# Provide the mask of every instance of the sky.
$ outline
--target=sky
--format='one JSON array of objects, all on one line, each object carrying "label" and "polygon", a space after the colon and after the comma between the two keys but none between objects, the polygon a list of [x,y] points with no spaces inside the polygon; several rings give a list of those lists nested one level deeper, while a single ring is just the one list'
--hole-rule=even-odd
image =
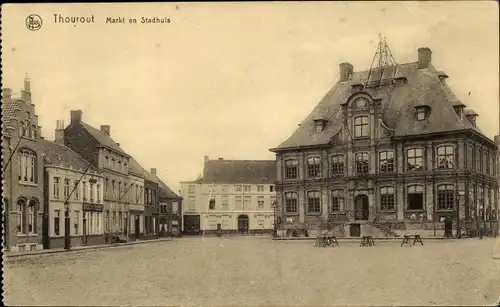
[{"label": "sky", "polygon": [[[369,69],[375,52],[379,33],[384,34],[397,63],[416,62],[418,47],[429,47],[432,51],[432,64],[449,75],[448,84],[465,104],[479,113],[478,124],[490,139],[499,133],[499,33],[498,4],[492,1],[392,2],[306,2],[190,3],[54,4],[10,4],[2,6],[2,86],[12,88],[14,93],[21,91],[26,73],[31,78],[32,96],[44,138],[53,140],[57,119],[69,124],[70,110],[83,110],[82,120],[98,129],[102,125],[111,125],[111,137],[146,169],[156,168],[159,176],[177,192],[181,181],[194,180],[202,173],[204,157],[231,159],[274,159],[274,154],[268,151],[290,136],[301,122],[337,81],[340,62],[351,62],[355,71]],[[54,14],[65,16],[94,16],[94,24],[63,24],[54,22]],[[43,20],[43,27],[37,31],[27,30],[24,19],[30,14],[38,14]],[[169,24],[140,24],[141,16],[171,19]],[[125,24],[105,24],[106,17],[125,17]],[[138,24],[128,24],[128,18],[138,18]]]}]

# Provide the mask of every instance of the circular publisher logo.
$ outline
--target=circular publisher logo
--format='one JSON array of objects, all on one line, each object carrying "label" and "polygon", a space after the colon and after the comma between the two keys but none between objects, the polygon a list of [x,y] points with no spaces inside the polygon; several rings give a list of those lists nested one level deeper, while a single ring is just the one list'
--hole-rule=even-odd
[{"label": "circular publisher logo", "polygon": [[35,14],[31,14],[26,18],[25,23],[27,28],[32,31],[36,31],[40,29],[42,27],[43,21],[41,17],[39,15]]}]

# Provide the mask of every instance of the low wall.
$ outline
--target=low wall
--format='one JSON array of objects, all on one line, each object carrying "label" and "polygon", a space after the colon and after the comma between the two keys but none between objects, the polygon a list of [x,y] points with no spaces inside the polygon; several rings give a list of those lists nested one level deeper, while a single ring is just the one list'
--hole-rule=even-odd
[{"label": "low wall", "polygon": [[[96,245],[102,245],[106,243],[104,235],[88,235],[87,238],[87,244],[85,244],[89,246]],[[51,238],[50,239],[50,248],[64,248],[64,237],[55,237]],[[82,246],[83,240],[83,236],[72,236],[71,239],[71,246],[73,247],[78,246]]]}]

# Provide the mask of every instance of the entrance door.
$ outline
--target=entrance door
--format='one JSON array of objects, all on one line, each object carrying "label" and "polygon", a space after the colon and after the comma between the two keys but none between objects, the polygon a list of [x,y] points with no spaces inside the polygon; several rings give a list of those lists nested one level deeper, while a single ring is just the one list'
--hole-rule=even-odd
[{"label": "entrance door", "polygon": [[350,236],[353,237],[359,237],[361,234],[360,224],[350,224]]},{"label": "entrance door", "polygon": [[238,233],[243,234],[244,234],[248,233],[249,229],[249,219],[247,215],[241,215],[239,216],[238,217]]},{"label": "entrance door", "polygon": [[369,218],[369,203],[368,196],[364,195],[357,195],[354,201],[355,203],[355,220],[368,220]]},{"label": "entrance door", "polygon": [[139,215],[135,215],[135,238],[137,239],[139,237],[140,233],[140,226]]}]

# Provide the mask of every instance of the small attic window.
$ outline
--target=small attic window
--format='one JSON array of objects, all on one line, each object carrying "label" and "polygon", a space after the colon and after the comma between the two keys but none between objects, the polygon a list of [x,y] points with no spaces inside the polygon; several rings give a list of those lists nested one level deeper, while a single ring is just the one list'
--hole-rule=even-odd
[{"label": "small attic window", "polygon": [[416,108],[416,112],[417,120],[421,121],[426,119],[428,115],[429,111],[430,108],[427,106],[417,106]]},{"label": "small attic window", "polygon": [[463,118],[463,108],[465,107],[459,106],[454,106],[454,109],[458,117],[462,120]]},{"label": "small attic window", "polygon": [[320,119],[316,119],[315,121],[314,119],[315,126],[314,130],[316,133],[321,132],[324,130],[326,122],[326,120]]}]

